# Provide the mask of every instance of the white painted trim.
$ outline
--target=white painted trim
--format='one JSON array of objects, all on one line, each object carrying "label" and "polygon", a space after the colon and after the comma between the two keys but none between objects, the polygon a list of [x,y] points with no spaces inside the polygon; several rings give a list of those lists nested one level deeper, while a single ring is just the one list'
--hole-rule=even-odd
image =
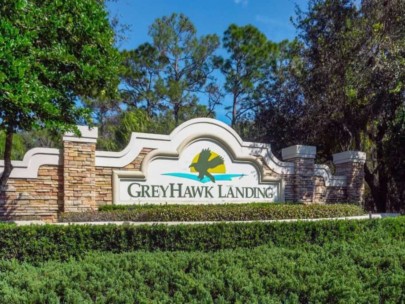
[{"label": "white painted trim", "polygon": [[141,171],[129,171],[113,170],[112,182],[112,186],[113,204],[117,204],[119,201],[119,187],[120,179],[123,178],[127,177],[131,178],[135,178],[138,180],[143,181],[147,180],[145,174]]},{"label": "white painted trim", "polygon": [[93,139],[77,137],[68,137],[64,136],[63,139],[63,141],[77,142],[90,143],[97,143],[97,139]]},{"label": "white painted trim", "polygon": [[[152,154],[154,158],[164,155],[166,157],[177,158],[183,148],[195,141],[203,139],[210,139],[225,147],[231,154],[236,161],[247,162],[257,162],[257,156],[262,157],[268,167],[278,174],[294,174],[294,164],[280,161],[272,154],[270,144],[244,142],[234,130],[224,123],[215,119],[205,118],[198,118],[187,121],[179,126],[169,135],[161,135],[141,133],[132,133],[130,141],[126,148],[119,152],[96,151],[96,166],[119,168],[123,168],[134,160],[139,154],[143,148],[148,148],[156,150]],[[149,163],[146,159],[143,164]],[[143,167],[142,171],[146,172]]]},{"label": "white painted trim", "polygon": [[[147,181],[147,165],[141,167],[141,171],[137,171],[113,170],[112,184],[113,194],[113,204],[122,204],[124,205],[129,203],[122,203],[119,198],[120,197],[119,188],[120,180],[125,178],[134,179],[138,181]],[[282,178],[276,179],[272,177],[267,176],[263,176],[263,172],[259,171],[259,178],[258,185],[264,185],[277,184],[278,198],[277,202],[285,202],[285,182]],[[211,202],[211,204],[228,204],[230,203],[235,204],[242,203],[246,203],[246,201],[237,201],[231,202],[225,200],[221,201],[216,200]],[[195,205],[201,205],[201,201],[192,201],[192,200],[186,203],[188,204]],[[150,201],[146,204],[161,205],[162,201]],[[139,201],[135,201],[130,203],[134,205],[143,205],[146,203]],[[178,204],[178,201],[174,200],[175,201],[166,201],[165,204]],[[151,156],[149,161],[144,162],[147,164],[156,157]],[[153,153],[152,151],[148,156]]]},{"label": "white painted trim", "polygon": [[315,167],[314,174],[315,176],[319,176],[323,178],[325,182],[325,186],[328,187],[346,187],[347,185],[347,177],[345,176],[333,176],[331,172],[329,167],[326,165],[316,164]]},{"label": "white painted trim", "polygon": [[379,214],[368,214],[357,216],[337,217],[327,218],[293,219],[265,220],[236,221],[183,221],[147,222],[125,221],[111,221],[89,222],[67,222],[47,223],[43,221],[11,221],[18,226],[35,225],[43,225],[47,224],[52,225],[66,226],[75,225],[92,225],[96,226],[103,225],[132,225],[136,226],[147,225],[165,225],[169,226],[182,225],[210,225],[223,223],[230,224],[244,224],[261,222],[262,223],[285,222],[285,223],[296,222],[309,222],[326,221],[349,220],[359,220],[380,219],[388,217],[397,217],[401,215],[398,213],[383,213]]},{"label": "white painted trim", "polygon": [[[119,152],[96,151],[96,166],[119,168],[123,168],[134,160],[139,154],[143,148],[150,148],[156,150],[147,157],[165,157],[178,158],[179,154],[183,148],[194,141],[207,138],[216,142],[226,147],[232,155],[235,161],[254,163],[259,167],[257,157],[262,157],[266,165],[277,174],[294,174],[294,164],[280,161],[272,154],[270,144],[244,142],[237,133],[227,125],[215,119],[199,118],[187,121],[178,127],[169,135],[162,135],[142,133],[133,133],[127,147],[123,150]],[[38,178],[38,168],[43,165],[59,165],[61,160],[61,153],[58,149],[44,148],[34,148],[26,153],[22,161],[12,161],[13,169],[10,178]],[[80,142],[91,142],[95,143],[97,139],[97,128],[90,129],[84,126],[79,126],[80,130],[85,137],[77,137],[72,133],[65,134],[64,140]],[[0,174],[4,169],[4,161],[0,160]]]},{"label": "white painted trim", "polygon": [[344,163],[353,162],[365,163],[366,159],[366,154],[365,152],[355,151],[346,151],[344,152],[333,154],[333,160],[334,164],[340,164]]},{"label": "white painted trim", "polygon": [[96,127],[91,128],[87,126],[77,126],[81,134],[81,136],[80,137],[76,136],[77,135],[72,132],[67,132],[63,137],[63,141],[69,141],[82,142],[95,143],[97,142],[98,134],[98,128]]},{"label": "white painted trim", "polygon": [[[11,173],[10,178],[38,178],[38,170],[40,166],[47,165],[59,165],[61,160],[60,155],[61,153],[59,149],[43,148],[35,148],[28,151],[24,156],[23,161],[12,161],[13,169]],[[4,160],[0,160],[0,175],[4,170]]]},{"label": "white painted trim", "polygon": [[295,158],[304,158],[315,159],[316,155],[316,147],[314,146],[296,145],[295,145],[282,149],[282,156],[283,160],[287,160]]}]

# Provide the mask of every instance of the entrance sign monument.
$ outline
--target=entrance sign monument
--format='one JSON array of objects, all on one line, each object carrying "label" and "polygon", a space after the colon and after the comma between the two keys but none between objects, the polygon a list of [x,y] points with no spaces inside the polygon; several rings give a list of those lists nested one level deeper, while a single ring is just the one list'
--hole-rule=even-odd
[{"label": "entrance sign monument", "polygon": [[197,203],[250,202],[266,202],[283,201],[281,179],[263,178],[259,168],[252,164],[234,161],[223,147],[211,140],[206,140],[194,142],[179,152],[179,156],[171,159],[163,156],[151,159],[144,172],[114,171],[114,204],[141,203],[147,201],[151,203],[158,203],[167,202],[178,203],[182,202]]},{"label": "entrance sign monument", "polygon": [[[328,166],[315,164],[316,147],[299,145],[289,147],[282,150],[283,162],[275,157],[269,144],[246,142],[229,126],[217,120],[204,118],[189,120],[179,126],[169,135],[133,133],[127,147],[119,152],[96,151],[96,144],[98,136],[97,128],[80,127],[81,138],[69,132],[63,137],[64,143],[63,149],[36,148],[27,152],[22,161],[13,161],[13,169],[7,187],[6,193],[0,199],[0,219],[21,219],[34,217],[51,220],[55,219],[60,212],[77,212],[96,209],[104,204],[191,204],[273,202],[333,203],[338,202],[359,202],[363,199],[364,185],[363,167],[365,160],[365,153],[357,151],[346,151],[333,155],[336,175],[332,175]],[[3,169],[3,161],[0,161],[0,173]]]}]

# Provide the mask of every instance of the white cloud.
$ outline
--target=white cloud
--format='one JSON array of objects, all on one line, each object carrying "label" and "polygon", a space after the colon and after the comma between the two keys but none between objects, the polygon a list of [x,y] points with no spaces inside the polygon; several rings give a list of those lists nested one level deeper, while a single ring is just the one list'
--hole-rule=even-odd
[{"label": "white cloud", "polygon": [[250,0],[234,0],[234,3],[237,4],[242,4],[243,6],[247,6],[249,1]]},{"label": "white cloud", "polygon": [[291,24],[286,22],[282,22],[278,20],[273,19],[266,16],[261,15],[257,15],[256,14],[255,19],[257,22],[269,25],[286,28],[291,28],[292,25]]}]

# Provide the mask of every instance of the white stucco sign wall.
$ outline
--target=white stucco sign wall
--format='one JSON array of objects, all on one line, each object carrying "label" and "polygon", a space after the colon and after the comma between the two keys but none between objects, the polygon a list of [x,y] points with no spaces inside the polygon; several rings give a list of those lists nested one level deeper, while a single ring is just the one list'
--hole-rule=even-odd
[{"label": "white stucco sign wall", "polygon": [[217,143],[211,140],[202,140],[191,143],[183,150],[177,160],[161,156],[151,160],[144,175],[126,171],[115,171],[114,185],[117,189],[115,203],[120,204],[143,203],[147,202],[154,203],[177,203],[181,202],[196,203],[216,203],[239,202],[273,202],[282,200],[282,184],[280,180],[261,182],[260,172],[253,164],[233,161],[227,151]]},{"label": "white stucco sign wall", "polygon": [[[206,118],[191,119],[180,125],[169,135],[138,133],[132,133],[130,141],[124,150],[117,152],[96,150],[97,128],[78,126],[81,136],[68,132],[63,138],[63,149],[35,148],[27,152],[22,161],[12,161],[13,169],[7,184],[6,195],[0,198],[0,219],[15,219],[33,216],[49,220],[56,220],[60,212],[78,212],[95,210],[100,206],[108,204],[149,204],[181,203],[202,204],[213,203],[272,202],[285,201],[311,203],[362,202],[364,192],[364,173],[365,153],[358,151],[345,151],[333,155],[337,175],[333,175],[328,166],[315,163],[316,147],[299,145],[290,146],[282,150],[283,162],[273,155],[269,144],[243,141],[235,131],[227,125],[217,120]],[[4,168],[4,162],[0,159],[0,175]]]},{"label": "white stucco sign wall", "polygon": [[[273,202],[284,201],[282,179],[263,178],[263,166],[257,162],[257,156],[261,156],[274,171],[280,174],[293,172],[292,164],[278,161],[271,153],[269,145],[243,142],[237,134],[226,125],[215,120],[205,119],[197,119],[181,125],[168,136],[154,136],[149,139],[147,134],[134,134],[131,142],[137,143],[137,147],[142,146],[156,148],[144,161],[141,171],[127,171],[115,170],[113,176],[114,204],[160,203],[226,203],[249,202]],[[124,153],[121,158],[125,157]]]}]

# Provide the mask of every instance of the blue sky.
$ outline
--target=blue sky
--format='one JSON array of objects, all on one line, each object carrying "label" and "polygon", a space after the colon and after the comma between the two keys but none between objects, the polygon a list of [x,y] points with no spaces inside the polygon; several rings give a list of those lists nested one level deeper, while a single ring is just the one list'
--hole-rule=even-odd
[{"label": "blue sky", "polygon": [[[111,15],[119,18],[120,22],[129,26],[131,28],[126,33],[127,39],[119,44],[119,49],[132,49],[147,41],[151,41],[148,35],[148,29],[155,19],[175,12],[184,14],[190,18],[197,30],[197,35],[202,35],[215,33],[221,37],[223,33],[231,23],[242,25],[251,24],[255,26],[265,34],[269,40],[277,42],[286,39],[291,39],[295,37],[296,33],[294,27],[290,21],[290,17],[294,16],[295,12],[295,4],[304,9],[307,7],[307,0],[142,0],[118,0],[115,2],[109,2],[108,7]],[[225,117],[224,108],[218,108],[217,113],[217,118],[225,122],[230,123]],[[229,102],[229,98],[225,98],[225,104]],[[221,81],[220,75],[218,75],[219,81]]]}]

